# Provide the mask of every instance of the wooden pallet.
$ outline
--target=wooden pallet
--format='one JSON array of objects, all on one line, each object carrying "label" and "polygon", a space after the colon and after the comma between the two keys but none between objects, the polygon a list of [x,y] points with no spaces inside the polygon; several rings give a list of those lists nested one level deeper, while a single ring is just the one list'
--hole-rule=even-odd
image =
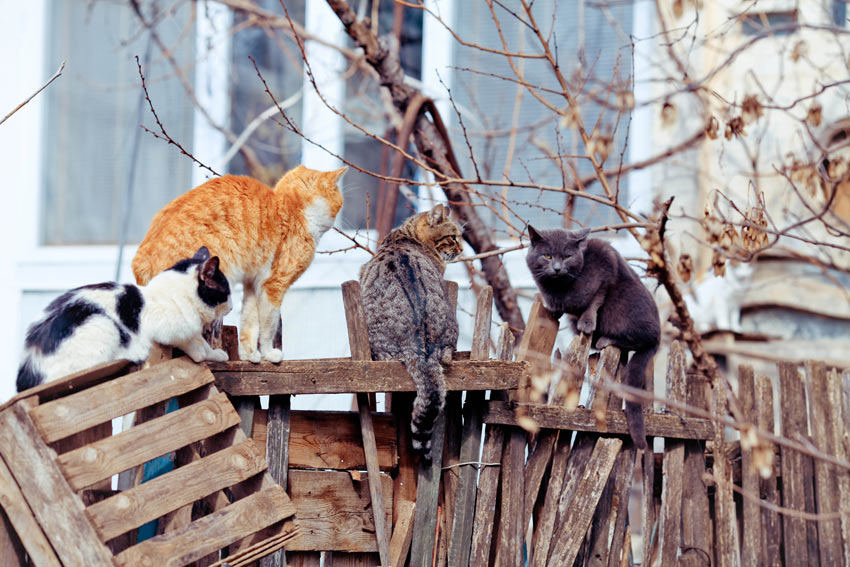
[{"label": "wooden pallet", "polygon": [[[244,565],[279,549],[298,534],[291,518],[296,510],[286,493],[267,473],[263,449],[241,431],[239,416],[224,393],[217,389],[210,369],[184,358],[165,361],[143,370],[128,373],[128,362],[109,363],[28,391],[0,407],[0,503],[32,562],[38,567],[117,566],[183,566],[203,559],[208,564],[217,560],[218,550],[230,546],[229,566]],[[164,475],[119,493],[109,490],[110,478],[120,473],[176,451],[178,467]],[[176,397],[180,409],[140,423],[116,435],[111,435],[111,420],[161,404]],[[135,544],[136,529],[159,518],[159,535]]]}]

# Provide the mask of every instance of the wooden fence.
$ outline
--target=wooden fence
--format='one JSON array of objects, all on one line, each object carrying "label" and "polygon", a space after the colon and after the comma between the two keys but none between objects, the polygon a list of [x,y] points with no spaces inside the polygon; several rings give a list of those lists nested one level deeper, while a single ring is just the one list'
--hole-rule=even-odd
[{"label": "wooden fence", "polygon": [[[352,354],[350,358],[283,361],[278,365],[243,362],[209,363],[217,387],[230,395],[246,433],[266,447],[269,475],[285,488],[295,508],[298,535],[259,565],[322,566],[563,565],[626,566],[634,563],[633,547],[639,547],[643,565],[725,566],[746,565],[850,565],[850,477],[846,466],[850,440],[846,423],[850,417],[850,376],[813,361],[803,367],[780,363],[778,384],[741,366],[737,399],[721,384],[710,384],[688,373],[687,354],[679,343],[671,344],[665,379],[666,400],[644,416],[649,440],[664,438],[663,451],[640,454],[630,441],[619,395],[619,352],[612,346],[591,357],[587,337],[576,337],[558,365],[550,361],[558,327],[538,302],[532,308],[521,343],[514,348],[511,335],[505,328],[493,350],[490,344],[492,291],[480,292],[470,353],[458,353],[445,374],[449,391],[446,407],[434,431],[435,459],[429,464],[420,463],[410,449],[409,426],[414,386],[401,363],[371,361],[358,285],[351,281],[342,286]],[[356,393],[357,412],[307,412],[290,410],[292,394]],[[726,408],[729,398],[740,410],[741,441],[732,440]],[[3,554],[4,539],[0,536],[0,566],[21,564],[20,555]],[[235,328],[223,332],[223,345],[232,353],[236,346]],[[779,402],[782,437],[774,435],[774,397]],[[385,392],[387,412],[374,412],[374,394]],[[544,400],[536,397],[554,375],[560,380]],[[575,407],[583,384],[588,391],[583,407]],[[259,410],[260,395],[270,395],[268,411]],[[0,490],[0,501],[10,516],[16,513]],[[219,558],[209,557],[194,564],[210,565]]]}]

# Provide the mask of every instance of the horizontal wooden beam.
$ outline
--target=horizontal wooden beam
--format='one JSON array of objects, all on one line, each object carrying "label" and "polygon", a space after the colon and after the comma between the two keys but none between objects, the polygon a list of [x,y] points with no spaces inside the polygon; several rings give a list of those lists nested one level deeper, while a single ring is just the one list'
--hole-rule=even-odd
[{"label": "horizontal wooden beam", "polygon": [[[300,360],[284,361],[279,364],[263,363],[255,364],[243,361],[207,363],[215,376],[217,386],[232,396],[260,395],[383,392],[415,391],[414,383],[400,361],[353,361],[349,359],[327,359],[323,360]],[[516,389],[524,375],[529,372],[526,362],[489,361],[455,361],[446,367],[445,377],[448,390],[501,390]]]},{"label": "horizontal wooden beam", "polygon": [[[585,408],[568,409],[563,407],[540,404],[522,404],[523,414],[535,421],[541,429],[557,429],[616,434],[629,434],[624,412],[620,411],[606,411],[605,428],[598,427],[593,410]],[[669,414],[645,414],[646,434],[650,436],[683,439],[713,439],[715,429],[712,421],[695,418],[685,418]],[[519,426],[515,406],[502,401],[488,402],[484,419],[484,423]]]}]

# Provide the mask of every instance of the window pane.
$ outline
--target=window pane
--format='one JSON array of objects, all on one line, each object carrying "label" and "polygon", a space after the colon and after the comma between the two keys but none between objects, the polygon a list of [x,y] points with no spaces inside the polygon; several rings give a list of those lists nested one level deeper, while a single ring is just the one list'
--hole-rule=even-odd
[{"label": "window pane", "polygon": [[[298,45],[286,35],[286,30],[245,24],[248,17],[244,12],[236,11],[234,15],[234,29],[240,30],[233,36],[232,58],[233,72],[231,90],[231,128],[238,136],[256,118],[274,104],[265,90],[249,57],[253,57],[269,88],[281,104],[301,91],[303,80],[303,65]],[[252,164],[242,152],[237,153],[229,164],[229,172],[253,176],[272,186],[286,172],[301,162],[301,138],[279,124],[281,118],[276,112],[271,118],[262,122],[250,137],[246,145],[257,162]],[[290,17],[296,22],[304,22],[304,1],[286,1]],[[301,124],[301,98],[297,98],[284,112],[297,124]],[[273,13],[281,12],[279,0],[258,0],[254,4]]]},{"label": "window pane", "polygon": [[[191,152],[193,109],[171,66],[144,30],[129,5],[86,0],[53,0],[48,7],[50,45],[46,64],[52,74],[58,61],[67,60],[66,72],[46,90],[45,161],[41,214],[41,237],[43,244],[101,244],[118,242],[123,226],[131,172],[135,160],[129,221],[126,225],[127,242],[141,241],[155,212],[169,200],[190,188],[192,162],[173,147],[138,128],[141,122],[154,131],[159,131],[143,97],[134,54],[144,60],[145,51],[150,48],[150,61],[144,70],[151,99],[168,134]],[[182,72],[191,79],[195,36],[191,4],[183,3],[163,14],[156,31],[175,57]],[[141,4],[149,19],[156,4]]]},{"label": "window pane", "polygon": [[[519,88],[506,56],[456,44],[453,97],[462,115],[482,178],[502,180],[505,172],[514,182],[561,187],[563,183],[560,166],[547,156],[584,154],[583,145],[574,130],[524,88]],[[580,100],[581,114],[588,133],[599,123],[601,132],[614,137],[605,169],[616,166],[624,143],[627,117],[610,108],[616,99],[606,86],[615,82],[620,89],[630,90],[631,65],[628,38],[632,23],[632,3],[622,2],[597,4],[580,0],[534,2],[535,18],[546,34],[554,26],[550,48],[556,49],[560,69],[570,83],[571,94]],[[536,54],[541,52],[537,39],[524,23],[517,20],[508,10],[518,15],[524,10],[519,2],[498,3],[495,10],[501,26],[496,25],[487,4],[482,2],[457,2],[456,27],[466,41],[500,51],[504,50],[500,37],[503,33],[510,50]],[[542,228],[563,227],[565,220],[561,215],[567,201],[564,194],[528,189],[511,188],[506,190],[479,188],[491,208],[478,208],[479,212],[498,230],[506,230],[500,217],[522,231],[525,220]],[[549,103],[558,108],[567,106],[551,66],[542,59],[513,59],[529,83],[555,92],[536,91]],[[577,199],[574,211],[575,220],[600,226],[614,220],[613,210],[584,199]],[[453,112],[446,120],[451,122],[455,152],[466,177],[475,177],[475,170],[456,117]],[[587,159],[572,159],[581,178],[592,173],[592,167]],[[575,175],[564,160],[567,187],[573,183]],[[592,77],[586,82],[578,80],[579,61],[584,61],[581,78]],[[515,117],[518,134],[512,143],[510,136]],[[625,175],[619,182],[621,193],[627,195]],[[599,184],[589,187],[589,193],[601,194]],[[584,37],[583,55],[580,59],[579,37]]]}]

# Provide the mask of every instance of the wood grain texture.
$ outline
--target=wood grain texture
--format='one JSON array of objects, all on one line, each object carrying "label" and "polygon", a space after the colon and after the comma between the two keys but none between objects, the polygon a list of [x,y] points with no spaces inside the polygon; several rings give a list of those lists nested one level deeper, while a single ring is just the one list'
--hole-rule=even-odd
[{"label": "wood grain texture", "polygon": [[[232,395],[322,394],[328,393],[387,392],[415,392],[415,385],[401,362],[397,361],[297,360],[267,366],[238,362],[210,364],[220,389]],[[489,361],[453,361],[445,369],[447,390],[513,390],[527,375],[527,366],[517,362]]]},{"label": "wood grain texture", "polygon": [[[359,282],[355,281],[347,281],[342,284],[342,289],[346,320],[348,328],[349,343],[352,360],[371,360],[371,350]],[[378,461],[378,453],[368,393],[358,392],[356,396],[365,461],[369,479],[380,479],[380,469]],[[390,535],[387,522],[385,521],[383,495],[381,487],[377,482],[370,482],[369,486],[377,544],[382,565],[389,565],[390,559],[389,551]]]},{"label": "wood grain texture", "polygon": [[[850,371],[843,372],[843,376],[835,369],[831,369],[828,374],[829,399],[835,402],[836,424],[847,424],[850,419]],[[850,457],[850,432],[846,427],[835,427],[833,431],[837,457],[845,461]],[[850,514],[842,514],[840,523],[845,567],[850,566]],[[839,470],[836,475],[839,502],[845,503],[850,501],[850,471],[844,470]]]},{"label": "wood grain texture", "polygon": [[[801,436],[808,437],[806,410],[805,385],[796,365],[791,363],[779,363],[782,427],[783,436],[793,439]],[[805,483],[811,483],[811,478],[805,477],[805,462],[807,457],[797,451],[782,447],[780,460],[783,484],[782,497],[782,505],[795,510],[815,512],[807,509]],[[782,515],[784,546],[785,565],[809,565],[806,523],[804,519],[791,515]]]},{"label": "wood grain texture", "polygon": [[[781,567],[783,563],[781,549],[782,539],[782,521],[780,515],[775,511],[766,507],[761,510],[761,521],[763,532],[762,542],[764,546],[761,555],[762,564],[766,567]],[[755,375],[756,425],[760,429],[771,433],[775,433],[774,398],[774,387],[772,381],[767,376]],[[781,503],[776,474],[772,473],[769,478],[759,478],[759,492],[763,500],[767,503],[779,506]],[[778,468],[774,465],[773,472]]]},{"label": "wood grain texture", "polygon": [[404,567],[409,553],[413,532],[413,524],[415,508],[415,503],[404,501],[400,507],[399,516],[394,526],[390,546],[390,563],[389,567]]},{"label": "wood grain texture", "polygon": [[[705,566],[706,558],[713,558],[713,524],[710,512],[710,505],[707,488],[704,479],[706,475],[705,445],[703,441],[689,440],[685,442],[685,453],[682,516],[689,520],[682,523],[682,552],[681,560],[692,565]],[[709,409],[709,384],[705,376],[692,374],[688,378],[688,387],[687,398],[689,405],[707,410]]]},{"label": "wood grain texture", "polygon": [[[606,433],[620,435],[629,434],[623,411],[607,411],[604,418],[605,427],[599,427],[592,409],[582,408],[571,409],[543,404],[521,404],[518,409],[534,420],[540,428],[572,430],[594,433]],[[647,434],[653,436],[660,436],[677,439],[708,439],[713,437],[715,429],[711,421],[697,418],[685,418],[673,415],[655,414],[645,414]],[[488,424],[518,425],[516,405],[497,401],[487,403],[483,421]]]},{"label": "wood grain texture", "polygon": [[[330,411],[309,411],[291,410],[289,421],[288,468],[309,469],[363,470],[366,465],[361,439],[359,416],[356,412]],[[373,413],[372,416],[378,452],[378,462],[382,471],[389,471],[398,464],[397,438],[395,425],[396,421],[392,415],[383,413]],[[255,414],[254,437],[258,442],[267,442],[267,410],[258,410]]]},{"label": "wood grain texture", "polygon": [[[744,497],[742,504],[742,524],[741,563],[743,567],[755,567],[760,565],[760,559],[763,555],[764,545],[761,518],[761,509],[758,503]],[[755,376],[752,366],[740,365],[738,370],[739,402],[743,415],[755,419],[757,415],[755,392]],[[741,487],[744,492],[753,495],[759,495],[759,473],[753,458],[753,448],[746,443],[742,443],[741,450]]]},{"label": "wood grain texture", "polygon": [[171,511],[240,482],[266,469],[266,463],[260,448],[251,439],[200,459],[131,489],[117,494],[87,508],[87,513],[104,541],[111,539],[131,529],[138,527]]},{"label": "wood grain texture", "polygon": [[[484,392],[467,392],[463,413],[463,426],[459,463],[467,463],[460,468],[458,479],[457,495],[447,561],[452,565],[468,565],[470,553],[475,509],[476,485],[479,470],[473,463],[479,461],[481,446],[482,415],[484,407]],[[490,329],[492,320],[492,311],[493,291],[491,286],[485,286],[479,293],[473,330],[470,360],[484,360],[489,358]]]},{"label": "wood grain texture", "polygon": [[20,400],[36,396],[41,403],[81,390],[93,385],[98,384],[112,377],[125,374],[133,365],[129,360],[118,360],[103,363],[59,379],[44,383],[18,394],[1,405],[0,411],[12,406]]},{"label": "wood grain texture", "polygon": [[[270,396],[268,410],[266,414],[264,434],[265,440],[258,439],[257,430],[257,414],[260,410],[255,411],[255,422],[252,431],[253,436],[261,446],[265,448],[265,454],[267,458],[269,475],[286,491],[288,484],[289,459],[291,443],[291,400],[289,395],[281,395],[279,396]],[[259,567],[286,567],[285,551],[279,550],[261,560]]]},{"label": "wood grain texture", "polygon": [[[487,425],[481,459],[483,464],[479,474],[470,557],[470,565],[489,565],[496,514],[496,507],[501,471],[500,463],[504,445],[505,427],[500,425]],[[514,338],[507,323],[502,323],[497,344],[497,357],[502,360],[510,360],[513,355]],[[491,397],[506,399],[506,392],[492,392]]]},{"label": "wood grain texture", "polygon": [[212,382],[213,376],[204,366],[198,365],[184,357],[156,365],[144,370],[92,387],[88,389],[38,406],[32,410],[31,416],[44,442],[50,443],[150,405],[175,397]]},{"label": "wood grain texture", "polygon": [[168,567],[178,567],[186,565],[236,541],[290,516],[295,513],[295,509],[286,494],[279,486],[275,485],[239,500],[229,506],[197,520],[180,530],[154,537],[130,548],[118,555],[116,559],[120,565],[131,567],[146,565]]},{"label": "wood grain texture", "polygon": [[[367,475],[356,479],[348,472],[290,470],[290,494],[297,513],[296,520],[301,534],[287,546],[287,550],[300,551],[329,551],[376,552],[377,548]],[[391,513],[392,491],[392,480],[387,474],[381,474],[381,484],[386,517],[389,522]]]},{"label": "wood grain texture", "polygon": [[566,511],[564,528],[558,532],[557,538],[552,546],[551,565],[572,565],[588,530],[599,499],[606,484],[618,454],[623,444],[622,440],[614,438],[599,438]]},{"label": "wood grain texture", "polygon": [[129,430],[59,456],[57,461],[72,488],[79,489],[108,478],[112,475],[213,435],[239,423],[239,418],[224,394],[220,393],[212,399],[195,404],[134,427]]},{"label": "wood grain texture", "polygon": [[2,458],[0,458],[0,505],[3,509],[0,514],[3,525],[0,525],[0,536],[4,541],[0,545],[0,567],[16,567],[24,564],[24,548],[37,567],[62,567],[42,529],[37,522],[19,487]]},{"label": "wood grain texture", "polygon": [[440,487],[440,480],[442,476],[442,448],[445,440],[446,420],[445,413],[440,413],[434,425],[432,432],[432,457],[431,461],[420,460],[417,478],[416,507],[414,518],[414,532],[411,547],[411,567],[431,567],[434,548],[436,541],[436,530],[438,519],[438,503]]},{"label": "wood grain texture", "polygon": [[[715,541],[716,561],[718,567],[738,567],[740,563],[740,549],[737,522],[736,508],[734,498],[732,465],[729,454],[729,448],[725,441],[723,430],[718,427],[714,441],[714,456],[713,473],[715,484]],[[726,414],[726,385],[722,380],[715,384],[714,411],[715,415],[721,416]]]},{"label": "wood grain texture", "polygon": [[26,401],[21,401],[0,413],[0,453],[27,501],[35,517],[63,564],[96,567],[112,566],[112,554],[102,543],[85,514],[81,499],[72,491],[55,462],[55,453],[43,443],[27,411]]},{"label": "wood grain texture", "polygon": [[[681,440],[665,439],[665,444],[662,468],[662,500],[659,521],[659,553],[656,565],[660,566],[675,564],[679,555],[681,535],[683,481],[685,446]],[[685,353],[681,343],[675,340],[671,345],[668,361],[667,373],[668,397],[677,402],[686,402],[686,368]]]},{"label": "wood grain texture", "polygon": [[[826,366],[823,362],[807,361],[804,366],[809,386],[809,416],[813,443],[819,449],[829,455],[835,455],[837,450],[835,427],[846,427],[846,422],[841,422],[840,397],[835,397],[835,390],[830,388]],[[827,514],[839,512],[840,506],[836,467],[814,458],[814,464],[816,508],[819,514]],[[840,521],[836,520],[817,522],[817,538],[821,565],[841,565],[845,561],[842,542]]]}]

